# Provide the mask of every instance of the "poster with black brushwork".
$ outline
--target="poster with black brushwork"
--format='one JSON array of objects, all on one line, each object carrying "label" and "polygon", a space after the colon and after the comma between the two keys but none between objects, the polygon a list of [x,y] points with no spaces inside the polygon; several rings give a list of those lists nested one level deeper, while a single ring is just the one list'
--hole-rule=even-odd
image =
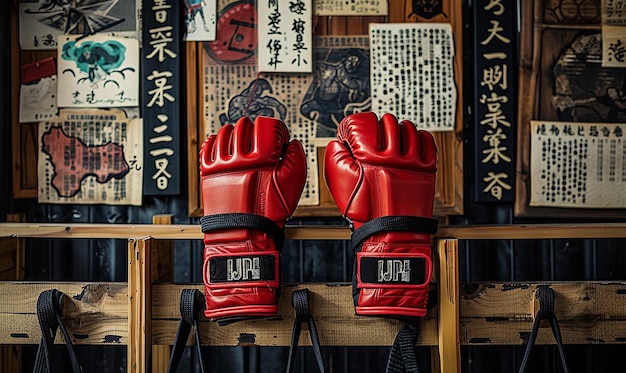
[{"label": "poster with black brushwork", "polygon": [[[253,119],[260,115],[278,118],[285,122],[290,130],[291,137],[301,141],[306,151],[309,170],[317,170],[317,148],[327,144],[328,139],[335,136],[338,123],[348,114],[371,110],[369,83],[369,39],[366,35],[352,36],[328,36],[314,38],[314,67],[312,73],[271,73],[257,72],[256,49],[257,41],[251,20],[255,19],[254,8],[247,3],[235,2],[223,9],[218,17],[218,37],[216,41],[205,43],[203,63],[204,75],[204,95],[205,135],[215,133],[223,123],[234,123],[243,115]],[[308,172],[309,177],[300,201],[300,206],[310,206],[319,204],[319,189],[317,172]]]},{"label": "poster with black brushwork", "polygon": [[19,37],[21,50],[53,50],[57,48],[59,37],[63,35],[86,36],[104,32],[113,33],[119,36],[132,37],[137,37],[139,23],[138,18],[140,11],[136,0],[40,0],[30,1],[20,0],[19,12]]}]

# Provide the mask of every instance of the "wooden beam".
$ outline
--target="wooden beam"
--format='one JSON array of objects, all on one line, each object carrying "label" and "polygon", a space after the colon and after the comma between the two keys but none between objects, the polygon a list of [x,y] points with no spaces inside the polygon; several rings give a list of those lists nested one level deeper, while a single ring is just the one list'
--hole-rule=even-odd
[{"label": "wooden beam", "polygon": [[[243,321],[225,326],[220,326],[205,319],[201,321],[202,345],[227,346],[249,345],[262,346],[290,346],[291,336],[295,313],[291,304],[293,291],[307,287],[311,293],[310,305],[311,313],[315,321],[321,346],[391,346],[397,333],[403,324],[396,320],[377,317],[355,316],[350,283],[337,284],[310,284],[284,285],[281,290],[277,318]],[[202,285],[155,285],[153,289],[152,318],[153,344],[173,344],[180,317],[179,298],[183,288],[196,288],[202,291]],[[436,308],[429,311],[422,323],[418,341],[419,345],[435,346],[438,341],[437,337]],[[309,336],[303,331],[299,341],[299,346],[312,346]],[[195,344],[192,335],[187,344]]]},{"label": "wooden beam", "polygon": [[[35,223],[0,223],[0,237],[91,239],[103,238],[124,239],[143,239],[147,238],[173,240],[178,239],[194,239],[201,240],[203,236],[199,225],[113,224],[67,224],[51,223],[47,224]],[[528,224],[494,225],[443,225],[439,227],[434,239],[452,238],[470,240],[479,239],[487,240],[500,239],[565,239],[626,238],[626,222],[614,223]],[[350,240],[351,230],[345,226],[321,225],[303,226],[287,225],[286,230],[286,239],[303,240]]]},{"label": "wooden beam", "polygon": [[[538,284],[524,283],[465,283],[463,287],[460,306],[461,343],[465,345],[518,345],[526,342],[532,328],[535,312],[533,300]],[[608,283],[584,282],[582,283],[544,283],[540,285],[549,285],[555,292],[554,312],[559,322],[564,344],[626,344],[626,331],[623,326],[626,321],[626,283]],[[549,328],[541,328],[536,344],[555,344],[554,338]]]},{"label": "wooden beam", "polygon": [[[36,312],[37,299],[42,292],[51,289],[57,289],[66,295],[63,302],[64,308],[63,318],[70,332],[74,337],[73,343],[78,344],[98,345],[109,344],[120,344],[124,345],[128,343],[128,308],[127,285],[123,283],[54,283],[0,282],[0,344],[40,344],[41,334]],[[54,343],[64,343],[59,333]]]}]

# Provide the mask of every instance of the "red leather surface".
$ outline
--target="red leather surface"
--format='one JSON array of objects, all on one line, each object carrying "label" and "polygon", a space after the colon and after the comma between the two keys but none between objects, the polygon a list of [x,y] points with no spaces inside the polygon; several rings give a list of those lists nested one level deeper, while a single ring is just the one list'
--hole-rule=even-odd
[{"label": "red leather surface", "polygon": [[[290,140],[287,127],[279,120],[267,117],[257,117],[254,122],[243,116],[235,125],[225,124],[217,133],[208,137],[202,145],[199,156],[204,215],[231,213],[249,213],[265,216],[282,228],[295,209],[306,182],[307,169],[305,153],[299,140]],[[204,276],[207,305],[205,316],[212,318],[238,316],[272,316],[276,311],[276,300],[277,281],[265,285],[236,287],[209,285],[206,270]],[[213,255],[248,252],[252,253],[276,251],[274,240],[262,231],[251,229],[224,229],[204,233],[205,252],[205,262]],[[276,281],[280,270],[276,267]]]},{"label": "red leather surface", "polygon": [[[427,131],[419,130],[409,121],[399,121],[392,114],[385,114],[379,119],[375,113],[367,112],[349,115],[338,126],[337,138],[327,145],[325,159],[325,178],[330,191],[343,216],[352,222],[354,229],[375,218],[386,216],[414,216],[432,218],[437,165],[437,149],[433,136]],[[426,312],[427,295],[432,271],[430,237],[429,233],[399,232],[382,232],[370,236],[363,244],[360,251],[370,253],[406,253],[408,257],[415,255],[425,258],[427,263],[427,280],[425,284],[408,288],[401,286],[382,285],[378,287],[364,286],[360,281],[359,273],[356,274],[358,292],[357,313],[384,316],[423,316]]]}]

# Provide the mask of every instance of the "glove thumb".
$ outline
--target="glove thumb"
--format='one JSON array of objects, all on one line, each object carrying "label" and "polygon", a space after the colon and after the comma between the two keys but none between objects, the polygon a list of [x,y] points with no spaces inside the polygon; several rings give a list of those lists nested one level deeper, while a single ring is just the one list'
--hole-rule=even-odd
[{"label": "glove thumb", "polygon": [[325,153],[324,176],[330,192],[334,199],[342,215],[346,216],[348,208],[350,207],[352,201],[355,197],[356,186],[362,182],[363,174],[361,165],[352,155],[345,145],[335,140],[328,142]]},{"label": "glove thumb", "polygon": [[275,171],[276,185],[284,205],[289,215],[293,213],[296,208],[306,182],[307,176],[307,165],[305,152],[300,141],[296,140],[291,140],[286,146],[281,160],[277,165]]}]

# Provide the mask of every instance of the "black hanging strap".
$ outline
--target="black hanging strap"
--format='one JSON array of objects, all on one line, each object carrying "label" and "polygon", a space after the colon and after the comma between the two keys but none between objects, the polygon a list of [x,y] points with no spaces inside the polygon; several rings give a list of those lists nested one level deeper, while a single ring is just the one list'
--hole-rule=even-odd
[{"label": "black hanging strap", "polygon": [[56,364],[52,350],[56,333],[59,328],[60,328],[66,344],[72,368],[72,372],[77,373],[82,373],[82,368],[79,363],[69,334],[62,320],[62,303],[64,294],[56,289],[53,289],[42,292],[39,296],[37,303],[37,314],[42,334],[41,341],[37,353],[33,373],[52,373],[60,371],[60,367]]},{"label": "black hanging strap", "polygon": [[201,372],[205,372],[204,363],[204,357],[202,352],[201,343],[199,323],[199,314],[206,308],[204,295],[197,289],[183,289],[181,293],[180,302],[180,308],[181,318],[173,346],[168,369],[168,373],[172,373],[176,372],[186,345],[192,326],[195,328],[195,342],[198,354],[200,364]]},{"label": "black hanging strap", "polygon": [[391,348],[389,355],[386,369],[386,373],[401,373],[405,372],[410,373],[418,373],[419,371],[415,349],[418,335],[420,330],[419,325],[419,318],[416,321],[406,322],[404,326],[398,333]]},{"label": "black hanging strap", "polygon": [[357,250],[363,241],[372,235],[376,233],[387,231],[402,231],[433,234],[437,232],[438,223],[438,219],[413,216],[384,216],[369,221],[365,223],[352,233],[351,240],[352,249]]},{"label": "black hanging strap", "polygon": [[309,302],[309,289],[301,289],[293,292],[292,299],[292,305],[295,311],[296,316],[294,322],[292,333],[292,338],[289,352],[289,356],[287,369],[287,373],[291,373],[292,372],[301,329],[301,324],[304,322],[308,322],[309,332],[316,361],[320,372],[324,373],[325,371],[317,330],[313,319],[310,313]]},{"label": "black hanging strap", "polygon": [[548,320],[549,322],[558,347],[564,373],[569,373],[566,358],[564,352],[561,334],[558,321],[554,311],[554,306],[555,294],[553,289],[547,286],[539,286],[536,291],[535,296],[539,303],[539,309],[535,319],[532,331],[530,335],[523,359],[520,368],[519,373],[525,373],[530,358],[531,352],[536,340],[541,320]]}]

